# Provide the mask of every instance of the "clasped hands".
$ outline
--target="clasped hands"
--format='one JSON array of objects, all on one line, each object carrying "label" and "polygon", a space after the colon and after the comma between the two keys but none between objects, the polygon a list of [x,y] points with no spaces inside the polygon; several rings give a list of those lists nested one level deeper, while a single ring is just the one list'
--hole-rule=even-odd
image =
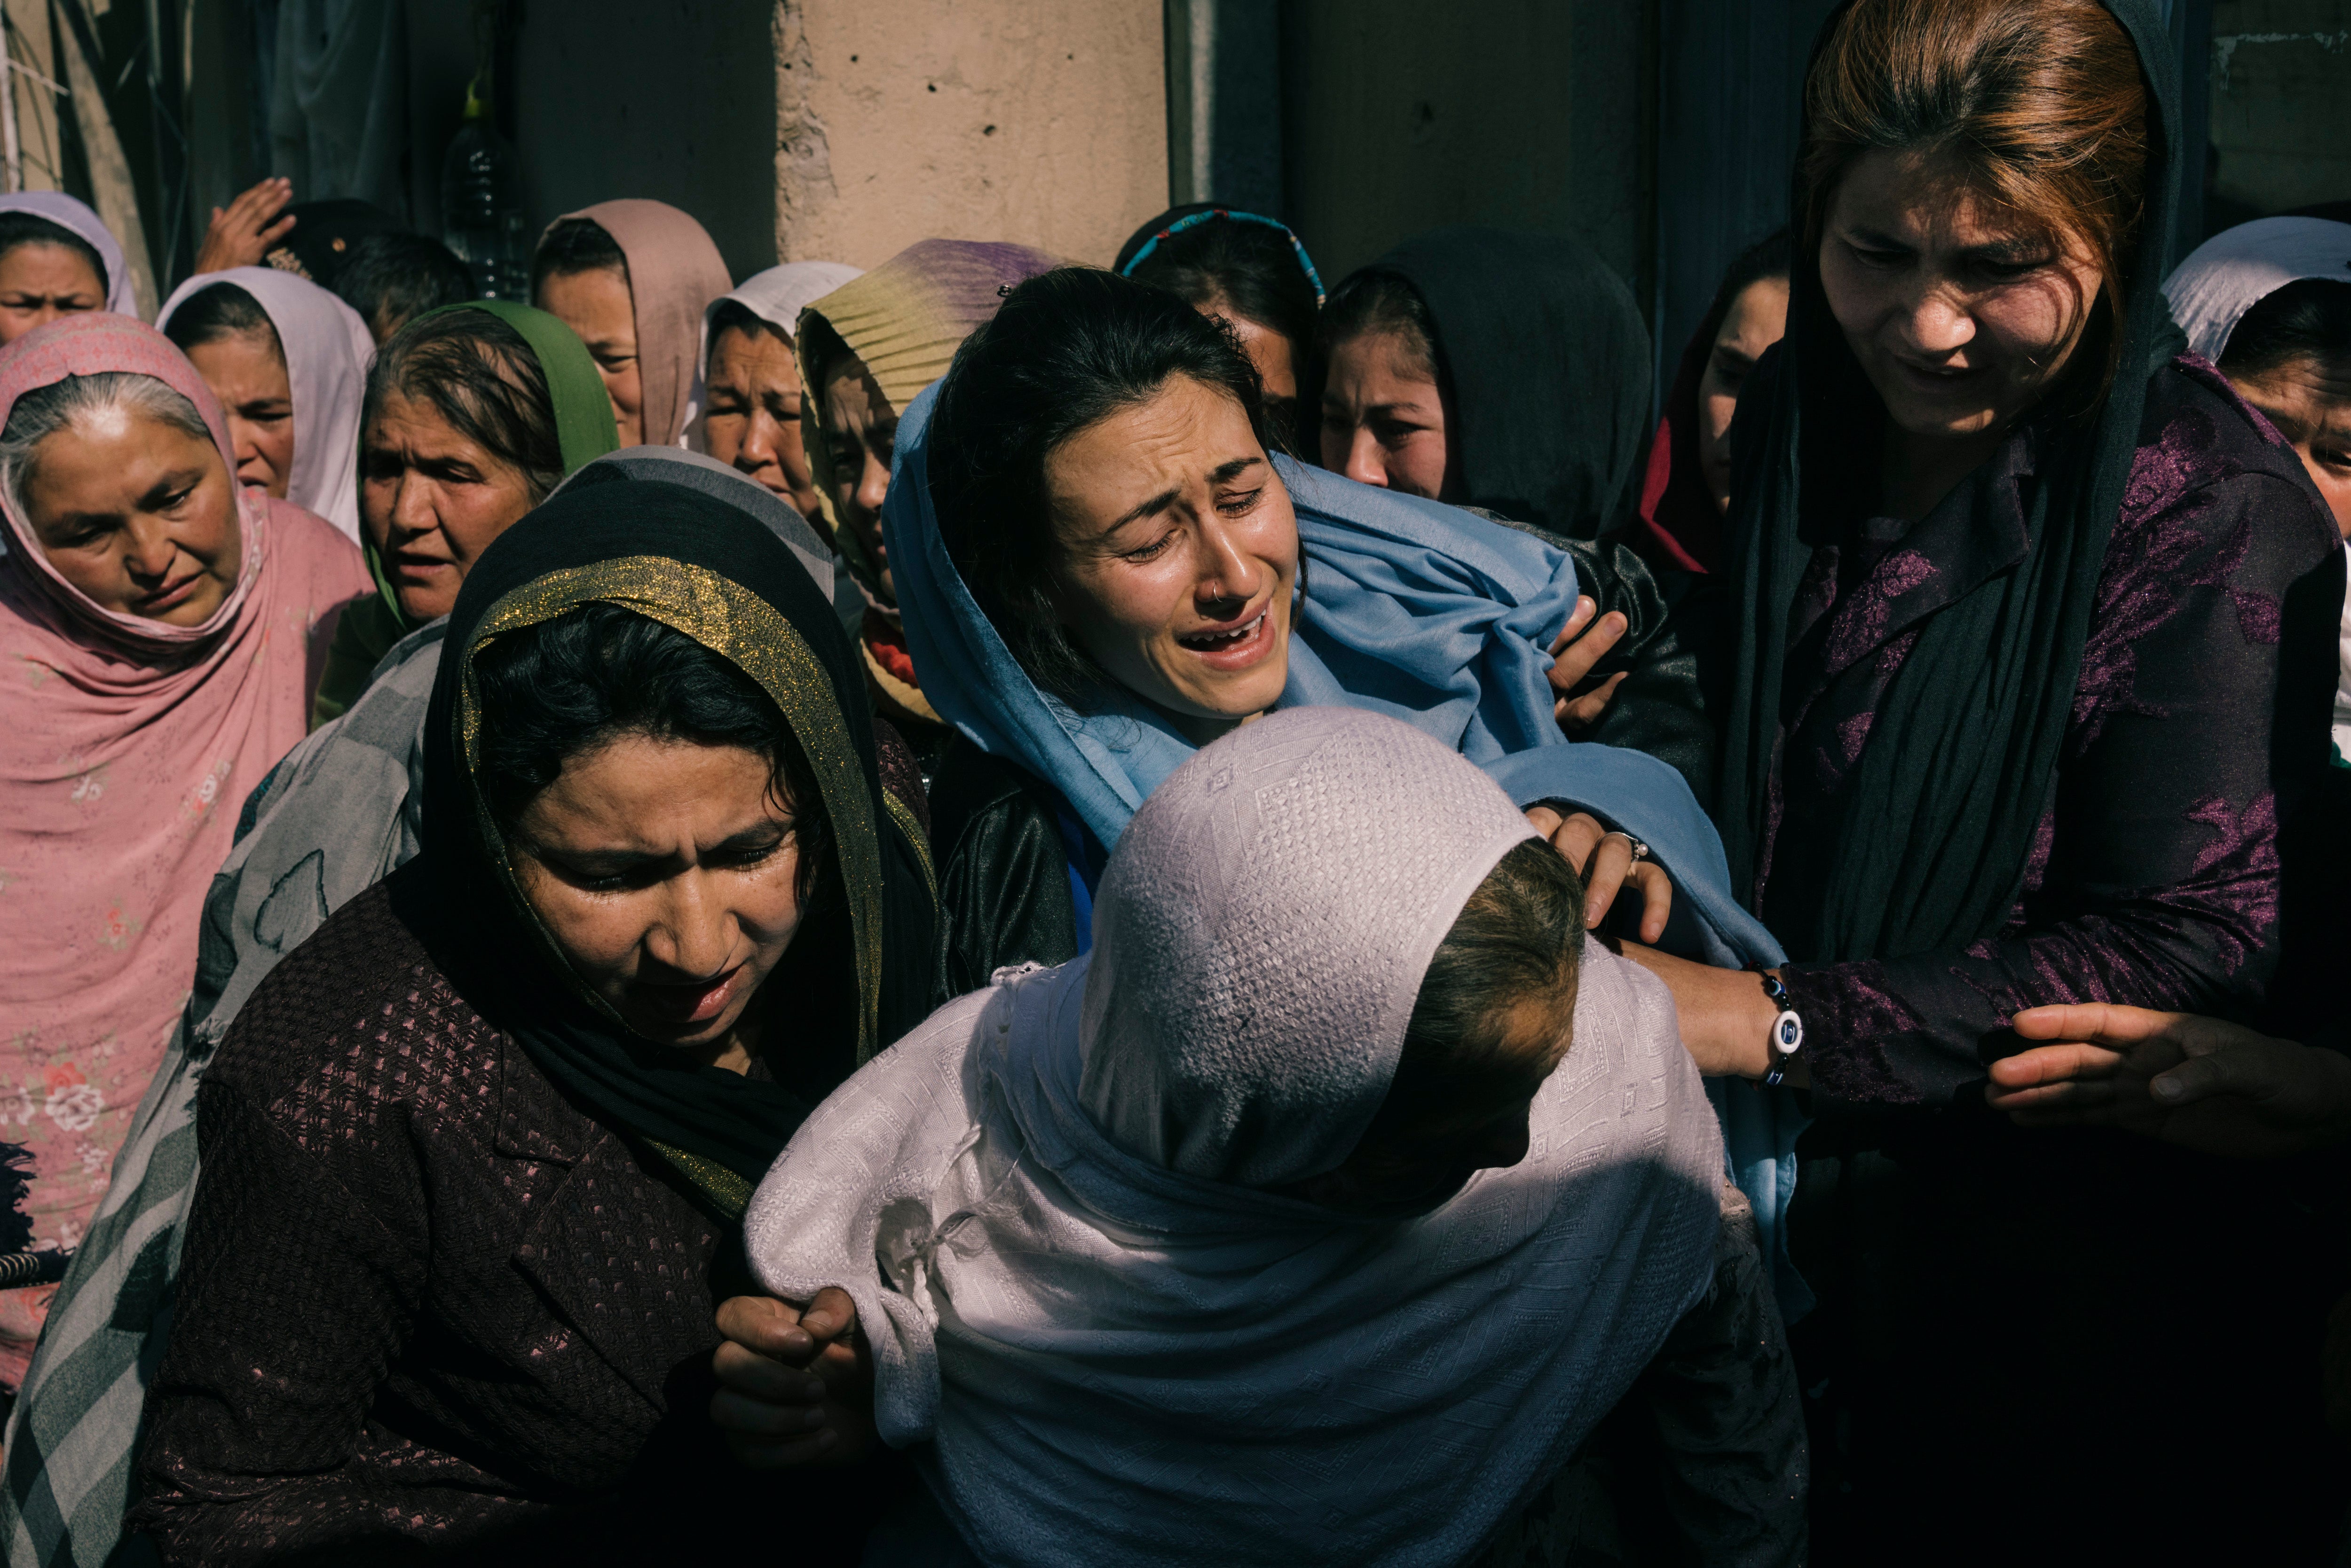
[{"label": "clasped hands", "polygon": [[723,1301],[716,1317],[724,1340],[712,1357],[719,1387],[709,1414],[739,1462],[748,1469],[764,1469],[854,1463],[871,1451],[877,1437],[872,1411],[872,1373],[869,1347],[857,1327],[855,1306],[844,1291],[827,1286],[804,1308],[773,1297],[745,1295]]}]

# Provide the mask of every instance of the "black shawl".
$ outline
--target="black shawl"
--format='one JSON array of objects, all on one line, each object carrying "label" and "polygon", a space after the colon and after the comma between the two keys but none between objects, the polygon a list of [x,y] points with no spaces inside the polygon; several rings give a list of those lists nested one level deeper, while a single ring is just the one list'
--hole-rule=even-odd
[{"label": "black shawl", "polygon": [[1638,465],[1650,421],[1650,340],[1628,287],[1590,247],[1574,239],[1469,226],[1438,229],[1396,246],[1365,270],[1399,275],[1417,292],[1436,325],[1440,377],[1453,402],[1447,440],[1457,455],[1465,493],[1442,498],[1486,509],[1565,538],[1593,539],[1630,522],[1637,501]]},{"label": "black shawl", "polygon": [[[716,1211],[733,1218],[805,1115],[841,1078],[925,1016],[936,904],[926,848],[909,809],[883,788],[862,673],[831,608],[787,545],[746,509],[684,485],[633,479],[566,487],[496,540],[468,575],[452,614],[425,729],[423,853],[393,879],[395,906],[466,999],[520,1042],[546,1074],[588,1113],[670,1161]],[[614,602],[679,630],[743,669],[778,704],[816,772],[831,821],[845,903],[817,905],[752,1006],[765,1008],[761,1059],[771,1076],[749,1077],[696,1063],[633,1034],[574,977],[524,898],[471,772],[470,732],[478,720],[473,662],[492,639],[591,601]]]},{"label": "black shawl", "polygon": [[[2120,357],[2113,388],[2088,421],[2051,418],[2026,503],[2027,546],[1920,625],[1917,643],[1878,709],[1802,927],[1774,930],[1792,955],[1822,962],[1903,956],[1961,946],[2001,929],[2021,888],[2037,828],[2050,806],[2103,561],[2138,445],[2148,377],[2182,345],[2160,292],[2176,206],[2179,83],[2166,32],[2146,0],[2105,0],[2139,53],[2148,99],[2148,157],[2136,252],[2125,257]],[[1792,610],[1813,549],[1805,527],[1827,528],[1856,463],[1875,470],[1883,411],[1832,319],[1820,280],[1817,251],[1799,243],[1793,259],[1788,335],[1748,389],[1735,429],[1729,566],[1738,622],[1716,812],[1739,894],[1750,904],[1766,838]]]}]

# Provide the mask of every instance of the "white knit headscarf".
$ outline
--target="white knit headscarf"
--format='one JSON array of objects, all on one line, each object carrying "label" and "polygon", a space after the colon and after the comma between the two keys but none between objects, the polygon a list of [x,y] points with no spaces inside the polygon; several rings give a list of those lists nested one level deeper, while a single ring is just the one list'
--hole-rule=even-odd
[{"label": "white knit headscarf", "polygon": [[1268,716],[1172,775],[1137,811],[1096,894],[1095,953],[1085,992],[1083,1107],[1111,1138],[1134,1155],[1196,1177],[1249,1186],[1274,1186],[1333,1169],[1352,1151],[1384,1097],[1427,964],[1470,894],[1512,845],[1535,835],[1525,818],[1483,772],[1437,740],[1396,721],[1340,708],[1305,708]]},{"label": "white knit headscarf", "polygon": [[1472,890],[1529,828],[1497,785],[1439,740],[1362,709],[1296,708],[1249,724],[1190,758],[1134,812],[1102,880],[1092,955],[958,999],[858,1072],[804,1124],[748,1207],[745,1245],[765,1286],[793,1300],[836,1283],[850,1292],[874,1354],[879,1430],[912,1455],[945,1513],[982,1562],[1044,1568],[1138,1563],[1453,1568],[1544,1483],[1624,1391],[1710,1279],[1723,1143],[1661,983],[1594,943],[1584,947],[1571,1050],[1531,1105],[1528,1155],[1513,1167],[1480,1171],[1436,1209],[1405,1218],[1340,1214],[1270,1189],[1343,1161],[1387,1092],[1426,967]]}]

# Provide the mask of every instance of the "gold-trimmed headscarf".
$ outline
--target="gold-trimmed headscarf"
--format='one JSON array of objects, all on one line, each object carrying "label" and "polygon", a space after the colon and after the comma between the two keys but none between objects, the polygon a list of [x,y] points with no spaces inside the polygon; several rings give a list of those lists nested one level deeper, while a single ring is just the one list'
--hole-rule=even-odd
[{"label": "gold-trimmed headscarf", "polygon": [[[536,1063],[579,1103],[675,1166],[719,1213],[733,1217],[817,1097],[924,1015],[935,902],[927,852],[911,810],[883,788],[862,673],[829,603],[789,549],[747,510],[685,486],[643,480],[568,487],[502,537],[469,575],[452,619],[426,732],[423,873],[413,882],[428,946],[469,1001],[520,1040]],[[784,959],[762,985],[761,1071],[750,1077],[697,1064],[684,1053],[639,1038],[578,977],[526,896],[477,776],[481,735],[477,658],[497,641],[593,603],[612,604],[675,630],[740,669],[777,705],[807,758],[823,801],[841,898],[817,897]]]}]

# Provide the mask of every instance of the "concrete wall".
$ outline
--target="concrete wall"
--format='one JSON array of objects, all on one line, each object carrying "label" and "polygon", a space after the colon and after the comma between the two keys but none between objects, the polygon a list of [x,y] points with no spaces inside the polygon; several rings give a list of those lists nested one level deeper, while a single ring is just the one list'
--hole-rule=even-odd
[{"label": "concrete wall", "polygon": [[2351,0],[2213,0],[2210,138],[2220,157],[2213,190],[2220,198],[2267,214],[2322,202],[2351,200]]},{"label": "concrete wall", "polygon": [[[648,195],[685,208],[706,225],[738,279],[785,258],[831,258],[871,267],[923,236],[1013,239],[1080,259],[1107,261],[1127,231],[1164,205],[1167,172],[1159,0],[563,0],[530,5],[515,40],[513,120],[531,227],[601,199]],[[437,226],[439,160],[457,125],[475,55],[467,0],[410,0],[412,190],[420,226]]]},{"label": "concrete wall", "polygon": [[775,90],[781,137],[776,155],[775,250],[789,257],[837,259],[869,267],[925,236],[1018,241],[1078,260],[1107,264],[1128,232],[1165,205],[1168,168],[1160,0],[785,0],[776,15]]},{"label": "concrete wall", "polygon": [[1283,39],[1285,181],[1288,212],[1330,285],[1404,237],[1446,223],[1476,222],[1579,236],[1595,246],[1646,301],[1651,247],[1647,176],[1654,83],[1650,5],[1639,0],[1567,4],[1555,0],[1458,0],[1436,7],[1418,0],[1285,0]]}]

